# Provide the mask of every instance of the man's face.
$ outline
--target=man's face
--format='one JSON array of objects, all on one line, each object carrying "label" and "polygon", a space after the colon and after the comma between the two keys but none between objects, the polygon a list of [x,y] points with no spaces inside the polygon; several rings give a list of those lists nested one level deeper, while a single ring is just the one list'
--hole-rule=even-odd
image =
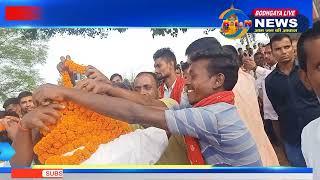
[{"label": "man's face", "polygon": [[192,105],[209,96],[213,93],[212,83],[210,83],[211,79],[207,70],[208,64],[209,62],[206,60],[199,60],[197,61],[192,63],[190,67],[189,72],[186,76],[186,86],[188,94],[188,98],[191,105]]},{"label": "man's face", "polygon": [[294,60],[294,51],[292,45],[292,44],[289,38],[283,38],[282,40],[273,42],[272,45],[272,52],[274,57],[278,62],[279,63],[286,63],[290,62]]},{"label": "man's face", "polygon": [[19,115],[21,115],[21,108],[19,104],[11,104],[5,108],[5,111],[10,112],[14,112],[18,114]]},{"label": "man's face", "polygon": [[117,76],[113,78],[112,81],[114,83],[122,83],[122,80],[120,76]]},{"label": "man's face", "polygon": [[302,71],[303,74],[304,72],[305,78],[302,78],[309,86],[310,87],[314,90],[318,97],[320,97],[320,50],[319,52],[320,46],[320,38],[315,39],[306,41],[305,41],[304,45],[306,54],[307,54],[307,72]]},{"label": "man's face", "polygon": [[24,114],[28,112],[29,112],[34,109],[34,106],[32,96],[29,96],[21,98],[20,103],[21,110]]},{"label": "man's face", "polygon": [[170,75],[173,68],[174,70],[173,63],[167,62],[166,59],[162,58],[157,58],[159,59],[156,59],[154,64],[155,72],[157,76],[158,80],[162,80],[168,78]]},{"label": "man's face", "polygon": [[159,98],[158,93],[157,83],[151,75],[147,74],[143,74],[136,78],[134,82],[134,91],[135,91],[143,95],[147,95],[154,99],[158,99]]},{"label": "man's face", "polygon": [[276,65],[276,61],[275,58],[274,58],[272,53],[271,46],[269,45],[265,47],[264,50],[264,55],[265,61],[268,65],[273,66],[275,63]]},{"label": "man's face", "polygon": [[258,66],[263,67],[265,63],[264,61],[264,57],[263,54],[258,54],[254,56],[254,60]]}]

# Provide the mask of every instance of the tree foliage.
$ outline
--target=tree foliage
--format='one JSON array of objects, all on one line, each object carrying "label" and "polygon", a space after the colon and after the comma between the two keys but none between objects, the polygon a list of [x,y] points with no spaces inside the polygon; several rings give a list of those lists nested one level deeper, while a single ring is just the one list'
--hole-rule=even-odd
[{"label": "tree foliage", "polygon": [[33,90],[36,86],[42,82],[42,79],[40,78],[38,70],[36,69],[36,65],[45,63],[47,55],[47,48],[46,41],[40,40],[35,41],[29,39],[24,36],[23,31],[16,29],[1,29],[0,32],[0,92],[0,102],[4,100],[8,97],[13,96],[22,91],[27,90]]},{"label": "tree foliage", "polygon": [[117,31],[121,33],[125,32],[128,29],[124,28],[45,28],[37,29],[33,28],[35,29],[22,29],[21,31],[23,35],[26,39],[35,40],[47,40],[56,35],[72,35],[85,37],[96,38],[107,38],[108,36],[110,31]]}]

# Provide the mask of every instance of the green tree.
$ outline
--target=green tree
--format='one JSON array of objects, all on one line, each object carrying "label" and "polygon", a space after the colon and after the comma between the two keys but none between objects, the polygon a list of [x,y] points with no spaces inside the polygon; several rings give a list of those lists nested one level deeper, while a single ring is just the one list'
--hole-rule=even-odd
[{"label": "green tree", "polygon": [[40,40],[33,40],[29,39],[24,36],[24,31],[20,29],[1,29],[0,32],[0,93],[0,102],[3,102],[7,97],[14,96],[18,93],[24,90],[32,90],[43,81],[40,77],[37,68],[36,70],[36,65],[45,63],[47,55],[47,45],[46,41]]}]

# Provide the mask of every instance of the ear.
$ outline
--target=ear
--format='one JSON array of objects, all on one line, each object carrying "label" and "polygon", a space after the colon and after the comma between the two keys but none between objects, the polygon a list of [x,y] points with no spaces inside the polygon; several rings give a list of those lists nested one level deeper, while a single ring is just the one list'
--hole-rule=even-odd
[{"label": "ear", "polygon": [[218,74],[217,74],[211,77],[210,80],[211,85],[212,83],[212,88],[215,89],[223,88],[224,82],[225,82],[225,78],[224,74],[220,73]]},{"label": "ear", "polygon": [[306,71],[302,70],[303,69],[299,69],[299,76],[304,85],[307,89],[312,90],[312,87],[308,78]]}]

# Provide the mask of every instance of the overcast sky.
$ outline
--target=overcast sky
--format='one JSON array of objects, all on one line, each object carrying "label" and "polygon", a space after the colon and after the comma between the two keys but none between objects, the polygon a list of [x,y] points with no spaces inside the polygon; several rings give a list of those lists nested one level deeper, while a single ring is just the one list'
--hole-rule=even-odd
[{"label": "overcast sky", "polygon": [[[230,44],[239,47],[241,42],[224,38],[217,30],[206,35],[203,33],[205,29],[189,29],[185,34],[181,33],[175,38],[169,36],[152,38],[152,32],[148,29],[128,29],[125,33],[120,33],[115,31],[110,33],[108,37],[104,39],[96,38],[97,39],[72,36],[59,36],[52,38],[49,42],[48,58],[46,64],[40,67],[40,73],[46,82],[56,84],[59,77],[56,67],[57,63],[60,61],[59,57],[63,55],[70,55],[75,62],[86,65],[92,65],[96,67],[106,74],[109,78],[114,73],[118,73],[130,79],[131,74],[136,74],[142,71],[154,71],[152,57],[155,51],[164,47],[170,47],[175,53],[178,62],[187,60],[184,53],[187,46],[196,39],[207,36],[211,36],[215,37],[220,41],[222,45]],[[261,42],[269,41],[262,35],[256,38]]]}]

